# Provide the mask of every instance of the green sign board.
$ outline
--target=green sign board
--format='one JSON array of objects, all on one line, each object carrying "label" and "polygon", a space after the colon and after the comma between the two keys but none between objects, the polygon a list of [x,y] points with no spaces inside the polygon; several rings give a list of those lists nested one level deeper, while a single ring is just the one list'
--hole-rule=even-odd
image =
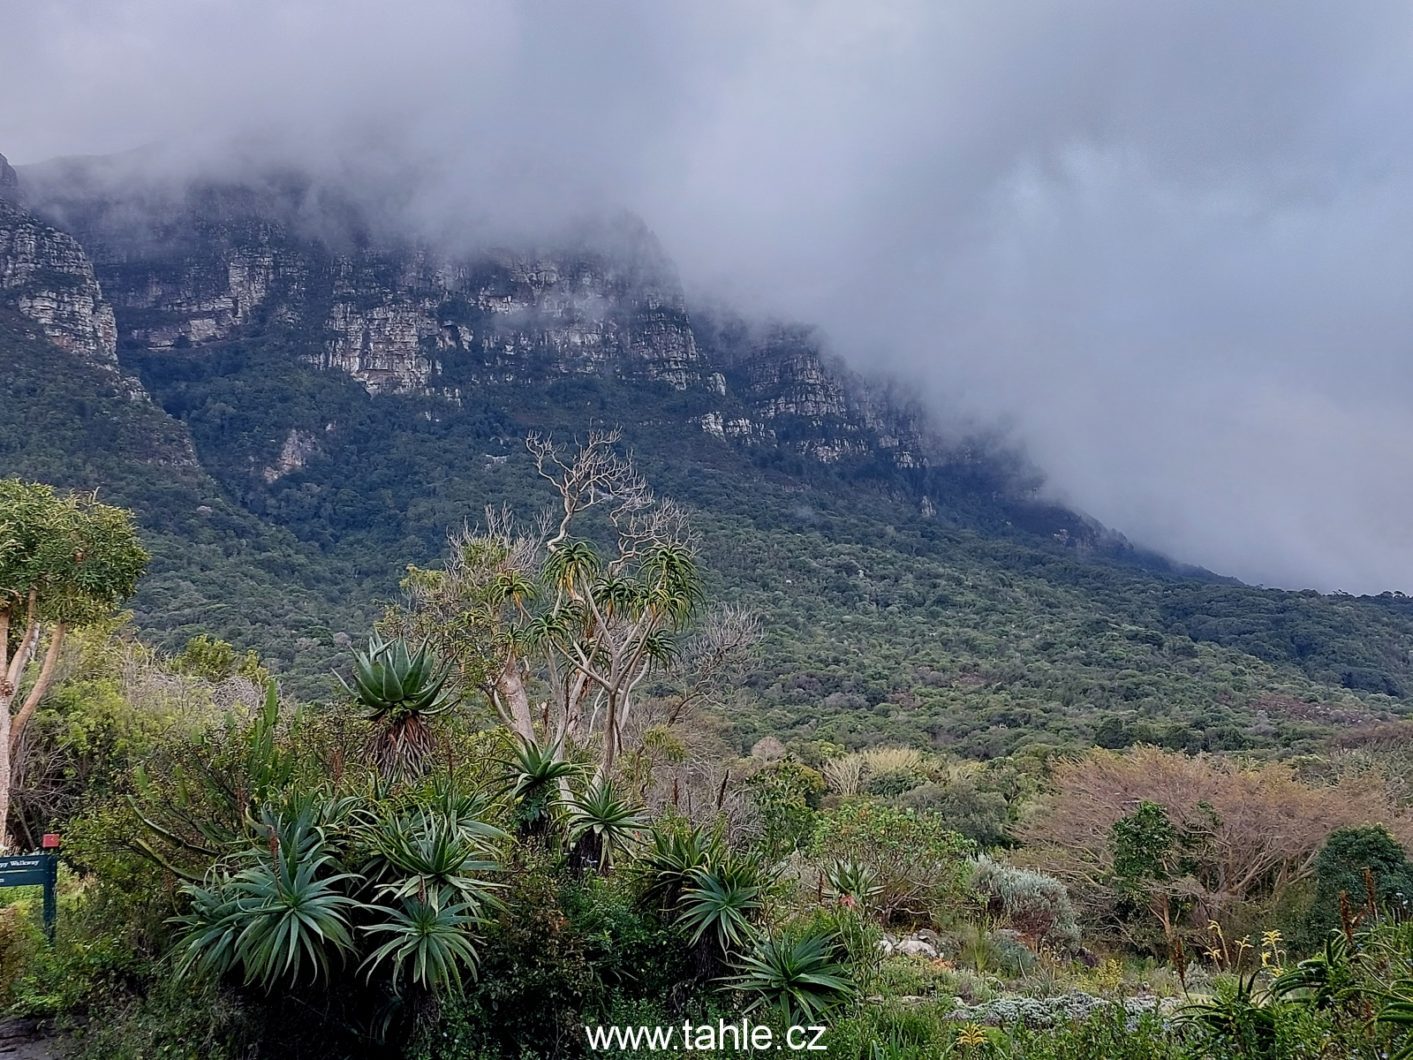
[{"label": "green sign board", "polygon": [[48,878],[49,864],[53,859],[53,855],[43,854],[11,856],[0,857],[0,887],[31,885],[43,885]]},{"label": "green sign board", "polygon": [[40,886],[44,887],[43,915],[46,932],[52,942],[56,915],[56,892],[58,857],[54,851],[23,855],[0,856],[0,887],[29,886]]}]

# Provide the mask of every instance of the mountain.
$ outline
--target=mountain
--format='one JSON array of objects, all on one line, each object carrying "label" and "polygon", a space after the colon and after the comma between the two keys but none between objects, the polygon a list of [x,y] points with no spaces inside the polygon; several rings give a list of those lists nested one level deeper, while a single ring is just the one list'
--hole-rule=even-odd
[{"label": "mountain", "polygon": [[319,692],[332,662],[393,594],[403,564],[433,562],[449,529],[500,503],[531,512],[544,500],[523,451],[525,433],[619,425],[655,487],[692,508],[717,595],[760,609],[772,630],[757,665],[728,710],[744,743],[766,733],[855,743],[908,737],[986,755],[1034,745],[1150,740],[1183,747],[1288,748],[1400,715],[1412,686],[1413,610],[1401,596],[1361,599],[1253,589],[1148,555],[1081,514],[1048,503],[1025,459],[996,441],[941,424],[887,382],[860,378],[828,355],[812,329],[693,305],[649,230],[631,216],[585,222],[531,245],[472,247],[412,236],[352,196],[294,172],[185,182],[132,178],[101,158],[0,173],[0,372],[24,386],[0,406],[0,450],[7,471],[93,489],[136,509],[154,540],[155,568],[134,604],[141,627],[169,646],[204,628],[261,651],[295,684]]}]

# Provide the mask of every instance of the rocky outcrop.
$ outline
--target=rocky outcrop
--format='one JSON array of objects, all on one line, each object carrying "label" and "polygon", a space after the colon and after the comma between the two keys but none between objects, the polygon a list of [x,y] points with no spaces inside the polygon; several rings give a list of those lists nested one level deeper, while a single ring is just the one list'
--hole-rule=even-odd
[{"label": "rocky outcrop", "polygon": [[900,469],[923,468],[946,447],[925,432],[922,415],[883,390],[853,375],[842,364],[827,357],[809,328],[777,326],[757,330],[737,322],[714,332],[717,339],[712,351],[725,367],[726,392],[738,398],[742,408],[736,416],[705,417],[700,421],[703,429],[715,435],[781,444],[825,464],[881,456]]},{"label": "rocky outcrop", "polygon": [[431,393],[455,399],[467,387],[577,374],[648,380],[682,390],[698,388],[723,394],[726,382],[701,358],[676,275],[641,222],[623,218],[543,252],[496,251],[460,256],[388,239],[373,239],[344,212],[342,225],[310,224],[303,206],[233,186],[201,186],[141,204],[141,224],[134,224],[134,206],[84,175],[71,173],[40,188],[41,211],[76,233],[93,252],[99,276],[117,310],[122,344],[145,349],[182,348],[222,340],[247,327],[286,326],[306,360],[351,375],[373,393]]},{"label": "rocky outcrop", "polygon": [[11,305],[55,345],[116,369],[116,327],[113,309],[104,298],[92,265],[77,240],[37,219],[11,199],[0,199],[0,300]]},{"label": "rocky outcrop", "polygon": [[105,267],[105,281],[124,319],[124,339],[150,349],[180,348],[226,338],[253,318],[275,283],[275,257],[268,248],[258,245],[235,248],[215,261],[190,260],[181,262],[176,269],[152,267],[127,268],[122,275]]},{"label": "rocky outcrop", "polygon": [[720,391],[723,380],[707,369],[696,346],[681,291],[670,272],[646,277],[606,255],[582,249],[553,255],[518,256],[500,252],[471,260],[444,259],[424,252],[402,261],[388,251],[335,258],[333,292],[320,364],[348,372],[374,392],[429,391],[458,394],[464,387],[540,379],[565,373],[649,379],[682,390],[698,387]]},{"label": "rocky outcrop", "polygon": [[[643,382],[685,393],[695,406],[685,423],[731,445],[778,447],[825,465],[862,464],[913,474],[968,458],[928,429],[926,417],[888,391],[863,382],[826,354],[809,328],[761,327],[690,312],[675,271],[641,221],[624,217],[565,236],[548,249],[492,250],[455,254],[374,231],[360,210],[294,178],[141,191],[88,174],[70,172],[39,187],[34,208],[75,233],[94,256],[98,278],[115,306],[122,347],[169,351],[218,342],[243,333],[271,335],[305,362],[347,374],[374,395],[414,394],[463,402],[468,395],[575,375]],[[267,474],[284,474],[277,459]]]},{"label": "rocky outcrop", "polygon": [[4,155],[0,153],[0,199],[19,201],[19,182],[17,174]]},{"label": "rocky outcrop", "polygon": [[[317,436],[312,432],[290,429],[273,464],[263,470],[262,477],[266,483],[274,483],[286,475],[303,468],[308,460],[319,453],[320,448]],[[328,424],[326,431],[333,430],[333,424]]]}]

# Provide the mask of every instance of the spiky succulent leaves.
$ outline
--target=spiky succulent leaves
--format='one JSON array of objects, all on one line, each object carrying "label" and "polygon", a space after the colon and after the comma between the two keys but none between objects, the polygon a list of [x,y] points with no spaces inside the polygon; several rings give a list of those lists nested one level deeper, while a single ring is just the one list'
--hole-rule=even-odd
[{"label": "spiky succulent leaves", "polygon": [[725,985],[748,995],[750,999],[744,1011],[751,1012],[761,1008],[772,1009],[786,1024],[805,1024],[818,1021],[821,1016],[853,996],[855,988],[846,964],[840,959],[841,946],[838,939],[828,932],[797,938],[758,938],[753,950],[736,963],[737,974],[725,980]]},{"label": "spiky succulent leaves", "polygon": [[702,580],[694,552],[688,545],[677,543],[664,543],[650,550],[644,558],[642,566],[642,581],[649,587],[648,605],[655,613],[668,619],[673,627],[680,629],[701,606],[705,598]]},{"label": "spiky succulent leaves", "polygon": [[561,543],[551,551],[545,563],[544,572],[547,581],[566,590],[572,590],[582,581],[593,581],[603,565],[597,552],[589,542],[582,540],[569,540]]},{"label": "spiky succulent leaves", "polygon": [[429,716],[444,712],[455,704],[455,696],[447,686],[450,669],[438,662],[425,641],[413,652],[404,639],[382,640],[376,636],[370,637],[367,652],[355,652],[353,682],[352,686],[340,679],[344,686],[369,712],[369,720],[379,720],[388,715],[416,714]]},{"label": "spiky succulent leaves", "polygon": [[403,638],[386,641],[370,636],[367,652],[355,652],[353,685],[338,679],[364,709],[375,728],[368,742],[368,754],[376,768],[386,776],[418,773],[433,748],[433,739],[426,720],[455,706],[456,697],[448,686],[449,668],[438,663],[425,640],[414,652]]},{"label": "spiky succulent leaves", "polygon": [[538,592],[537,584],[522,572],[514,570],[500,572],[495,578],[492,587],[493,598],[500,602],[509,602],[519,609],[523,608],[526,602],[534,599]]},{"label": "spiky succulent leaves", "polygon": [[866,910],[872,907],[875,898],[883,892],[875,871],[867,865],[848,859],[833,862],[825,871],[825,888],[828,895],[843,904]]},{"label": "spiky succulent leaves", "polygon": [[1278,1031],[1276,1006],[1268,1004],[1258,991],[1259,968],[1246,976],[1238,975],[1231,981],[1217,981],[1211,998],[1188,1004],[1177,1011],[1176,1020],[1193,1031],[1197,1038],[1206,1036],[1223,1043],[1238,1041],[1245,1043],[1250,1055],[1264,1056],[1273,1054]]},{"label": "spiky succulent leaves", "polygon": [[720,838],[699,827],[685,829],[659,825],[652,830],[649,841],[636,860],[640,879],[640,902],[646,907],[665,914],[676,908],[685,890],[692,882],[691,873],[706,866],[722,854]]},{"label": "spiky succulent leaves", "polygon": [[580,795],[571,798],[567,806],[568,840],[582,850],[603,872],[609,867],[615,854],[625,851],[636,843],[646,822],[642,813],[619,796],[612,782],[603,778],[595,778]]},{"label": "spiky succulent leaves", "polygon": [[358,878],[340,870],[323,832],[303,816],[272,831],[267,848],[250,850],[236,857],[232,866],[217,865],[206,885],[186,884],[183,889],[192,902],[189,912],[176,920],[180,928],[178,974],[240,972],[246,983],[271,991],[278,986],[295,987],[306,978],[318,979],[354,951],[349,921],[359,904],[345,893],[346,884]]},{"label": "spiky succulent leaves", "polygon": [[514,743],[510,759],[507,764],[508,776],[506,791],[513,803],[518,829],[523,836],[544,834],[549,829],[559,797],[559,781],[578,773],[580,768],[562,757],[560,746],[542,746],[532,740],[517,739]]},{"label": "spiky succulent leaves", "polygon": [[494,856],[494,845],[508,837],[501,830],[482,821],[443,815],[425,808],[380,822],[373,828],[374,857],[367,874],[378,883],[380,900],[419,900],[435,907],[448,901],[465,907],[477,915],[497,905],[493,892],[501,886],[489,878],[500,872],[500,865]]},{"label": "spiky succulent leaves", "polygon": [[235,938],[243,926],[237,917],[234,901],[226,892],[226,880],[216,875],[204,885],[187,882],[180,888],[190,904],[188,912],[172,920],[179,930],[177,973],[180,978],[220,978],[227,974],[236,962]]},{"label": "spiky succulent leaves", "polygon": [[1357,981],[1346,938],[1340,931],[1333,931],[1327,938],[1321,952],[1286,969],[1271,981],[1270,990],[1273,996],[1284,999],[1300,998],[1318,1009],[1326,1009],[1343,1001],[1357,990]]},{"label": "spiky succulent leaves", "polygon": [[508,837],[502,830],[488,823],[488,819],[497,812],[496,803],[489,794],[478,789],[463,789],[444,778],[434,784],[423,804],[428,811],[454,822],[458,828],[468,830],[484,837],[489,846],[493,846]]},{"label": "spiky succulent leaves", "polygon": [[609,618],[620,616],[635,617],[640,614],[646,601],[644,587],[624,577],[610,576],[599,580],[593,587],[593,596],[601,611]]},{"label": "spiky succulent leaves", "polygon": [[[1380,995],[1381,1004],[1374,1022],[1393,1029],[1394,1034],[1406,1033],[1413,1028],[1413,979],[1402,978],[1394,981],[1388,990]],[[1409,1037],[1396,1051],[1388,1054],[1388,1060],[1410,1060],[1413,1056],[1413,1037]]]},{"label": "spiky succulent leaves", "polygon": [[477,957],[472,934],[484,921],[475,908],[468,903],[424,901],[412,897],[395,908],[381,908],[387,920],[365,928],[366,932],[378,938],[387,937],[366,959],[362,968],[370,978],[390,961],[389,973],[394,989],[400,991],[407,983],[431,992],[461,991],[463,970],[475,977]]},{"label": "spiky succulent leaves", "polygon": [[727,955],[740,951],[753,936],[753,923],[763,906],[764,873],[755,861],[728,855],[714,864],[689,870],[689,882],[680,901],[679,925],[687,931],[694,945],[707,936],[714,939],[720,952]]}]

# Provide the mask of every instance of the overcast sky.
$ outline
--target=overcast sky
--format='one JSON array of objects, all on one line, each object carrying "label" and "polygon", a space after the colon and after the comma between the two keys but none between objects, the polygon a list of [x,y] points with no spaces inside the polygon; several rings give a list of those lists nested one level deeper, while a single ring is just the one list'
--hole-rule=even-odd
[{"label": "overcast sky", "polygon": [[419,0],[0,0],[0,149],[16,163],[179,141],[183,158],[237,167],[225,144],[237,137],[304,164],[379,174],[405,161],[433,174],[410,207],[432,229],[475,221],[513,228],[611,204],[641,213],[679,264],[691,292],[819,323],[845,357],[916,380],[943,415],[1009,425],[1061,498],[1167,554],[1260,583],[1372,592],[1413,587],[1413,4],[1328,3],[825,0],[643,0]]}]

